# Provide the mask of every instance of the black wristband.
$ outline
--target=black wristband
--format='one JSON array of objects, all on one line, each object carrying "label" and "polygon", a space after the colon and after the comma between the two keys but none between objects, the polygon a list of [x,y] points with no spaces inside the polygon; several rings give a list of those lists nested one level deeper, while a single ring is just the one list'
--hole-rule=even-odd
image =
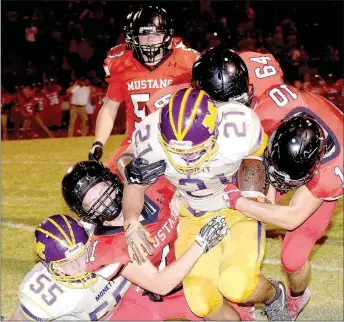
[{"label": "black wristband", "polygon": [[103,147],[103,144],[99,141],[95,141],[92,146],[98,145],[102,147]]}]

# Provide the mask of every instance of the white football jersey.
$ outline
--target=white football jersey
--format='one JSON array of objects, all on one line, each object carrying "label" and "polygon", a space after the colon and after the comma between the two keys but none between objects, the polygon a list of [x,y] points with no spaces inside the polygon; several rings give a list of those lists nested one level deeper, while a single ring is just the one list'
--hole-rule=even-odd
[{"label": "white football jersey", "polygon": [[[167,165],[165,173],[166,178],[177,188],[180,193],[189,203],[193,209],[201,211],[214,211],[228,207],[223,200],[223,191],[227,184],[233,180],[233,176],[237,171],[242,160],[246,157],[253,154],[257,151],[264,151],[262,145],[266,145],[266,141],[265,134],[261,126],[259,119],[253,110],[237,102],[221,103],[217,106],[219,127],[217,140],[218,150],[213,156],[212,160],[201,172],[190,175],[186,175],[177,171],[174,166],[170,163],[164,150],[158,139],[160,135],[159,130],[160,109],[146,117],[138,126],[132,137],[135,157],[141,157],[146,159],[151,163],[164,159]],[[171,154],[175,163],[185,165],[187,164],[178,154]]]},{"label": "white football jersey", "polygon": [[98,276],[97,281],[92,288],[82,289],[73,289],[69,288],[62,283],[56,283],[46,267],[41,263],[37,263],[25,277],[20,286],[18,294],[19,298],[19,314],[23,320],[98,320],[115,307],[120,301],[131,284],[127,280],[120,276],[112,281],[108,281]]}]

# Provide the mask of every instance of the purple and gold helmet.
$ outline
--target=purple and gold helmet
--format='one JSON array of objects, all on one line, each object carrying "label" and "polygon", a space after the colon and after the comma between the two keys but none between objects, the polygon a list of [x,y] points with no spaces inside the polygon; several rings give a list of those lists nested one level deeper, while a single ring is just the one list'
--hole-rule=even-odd
[{"label": "purple and gold helmet", "polygon": [[161,111],[160,122],[160,134],[159,141],[165,151],[170,162],[178,172],[188,175],[197,173],[204,169],[212,159],[213,155],[217,152],[218,148],[216,141],[217,135],[217,111],[209,95],[204,91],[191,88],[185,88],[176,92],[171,98],[168,105],[164,106]]},{"label": "purple and gold helmet", "polygon": [[[86,254],[89,241],[89,236],[79,222],[70,216],[57,214],[49,217],[39,224],[35,231],[35,250],[42,263],[46,266],[53,277],[58,282],[62,282],[66,286],[72,288],[85,288],[92,287],[95,281],[94,277],[86,271]],[[71,270],[77,272],[74,274],[68,274]]]}]

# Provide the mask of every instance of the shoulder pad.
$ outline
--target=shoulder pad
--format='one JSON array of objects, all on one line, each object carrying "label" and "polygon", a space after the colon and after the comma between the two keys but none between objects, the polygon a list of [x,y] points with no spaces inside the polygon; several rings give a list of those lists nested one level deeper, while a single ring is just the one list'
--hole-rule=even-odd
[{"label": "shoulder pad", "polygon": [[125,53],[126,49],[126,44],[120,44],[116,46],[111,48],[107,53],[107,58],[113,58],[122,56]]}]

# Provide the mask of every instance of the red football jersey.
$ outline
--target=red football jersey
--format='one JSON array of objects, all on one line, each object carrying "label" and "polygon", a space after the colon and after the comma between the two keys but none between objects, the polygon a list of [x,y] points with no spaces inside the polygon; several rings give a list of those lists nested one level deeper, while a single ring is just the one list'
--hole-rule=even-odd
[{"label": "red football jersey", "polygon": [[130,136],[135,129],[135,125],[143,120],[146,116],[145,104],[156,91],[162,88],[168,87],[176,77],[187,72],[191,74],[193,64],[199,53],[191,49],[187,48],[180,42],[174,41],[173,51],[169,54],[160,62],[157,65],[149,67],[140,63],[138,60],[133,57],[133,51],[124,49],[123,46],[113,48],[109,53],[105,61],[105,69],[110,77],[108,80],[109,84],[107,95],[109,99],[119,102],[125,101],[127,114],[127,132]]},{"label": "red football jersey", "polygon": [[274,55],[247,51],[248,52],[238,53],[245,63],[248,69],[249,75],[249,80],[250,84],[254,86],[254,93],[253,104],[270,86],[276,85],[283,84],[283,72],[279,64],[273,56]]},{"label": "red football jersey", "polygon": [[57,85],[56,85],[51,89],[43,88],[42,93],[46,96],[49,108],[54,109],[59,108],[62,104],[62,99],[60,95],[59,94],[61,91],[61,86]]},{"label": "red football jersey", "polygon": [[[252,104],[264,93],[266,89],[273,85],[283,84],[283,72],[279,64],[271,54],[264,54],[253,52],[246,52],[242,53],[238,53],[245,63],[248,69],[249,75],[249,81],[254,87],[254,98]],[[186,75],[180,75],[180,85],[178,85],[177,79],[173,82],[172,86],[160,90],[153,94],[147,104],[147,108],[148,114],[152,112],[156,109],[162,107],[169,102],[169,100],[173,93],[185,87],[190,87],[190,83],[186,83]]]},{"label": "red football jersey", "polygon": [[[142,223],[155,239],[154,246],[157,249],[154,255],[148,257],[153,264],[161,270],[169,263],[175,260],[174,243],[177,237],[177,230],[178,218],[170,213],[169,205],[175,190],[174,186],[170,185],[165,177],[160,177],[158,181],[146,190],[144,207],[141,215],[143,218]],[[114,227],[104,226],[95,230],[91,240],[88,252],[87,265],[87,271],[95,273],[107,279],[111,279],[129,263],[129,257],[127,253],[127,248],[124,231],[123,227]]]},{"label": "red football jersey", "polygon": [[35,112],[39,112],[42,113],[47,110],[48,102],[46,96],[42,92],[40,93],[34,93],[33,96],[34,94],[33,98],[35,106],[36,107]]},{"label": "red football jersey", "polygon": [[46,107],[42,113],[42,117],[46,125],[49,126],[55,125],[60,126],[62,121],[62,105],[63,99],[60,93],[62,89],[60,85],[54,85],[52,89],[44,88],[42,91],[46,99]]},{"label": "red football jersey", "polygon": [[183,84],[175,85],[164,88],[156,92],[150,99],[147,103],[146,106],[148,114],[152,113],[158,109],[161,108],[167,104],[174,93],[181,89],[191,87],[190,83],[185,83]]},{"label": "red football jersey", "polygon": [[316,176],[306,184],[307,187],[315,197],[327,200],[333,200],[337,199],[343,195],[344,184],[343,167],[343,150],[344,146],[343,129],[343,114],[339,109],[324,98],[318,95],[311,93],[302,93],[297,89],[291,86],[283,84],[278,86],[272,86],[261,96],[254,109],[260,119],[265,132],[269,135],[278,127],[282,120],[301,113],[304,113],[314,118],[322,127],[327,135],[327,144],[328,148],[322,160]]},{"label": "red football jersey", "polygon": [[26,99],[21,95],[18,95],[17,99],[17,103],[14,109],[15,114],[16,113],[18,112],[22,118],[29,118],[33,116],[36,112],[37,108],[37,102],[35,101],[33,97]]}]

